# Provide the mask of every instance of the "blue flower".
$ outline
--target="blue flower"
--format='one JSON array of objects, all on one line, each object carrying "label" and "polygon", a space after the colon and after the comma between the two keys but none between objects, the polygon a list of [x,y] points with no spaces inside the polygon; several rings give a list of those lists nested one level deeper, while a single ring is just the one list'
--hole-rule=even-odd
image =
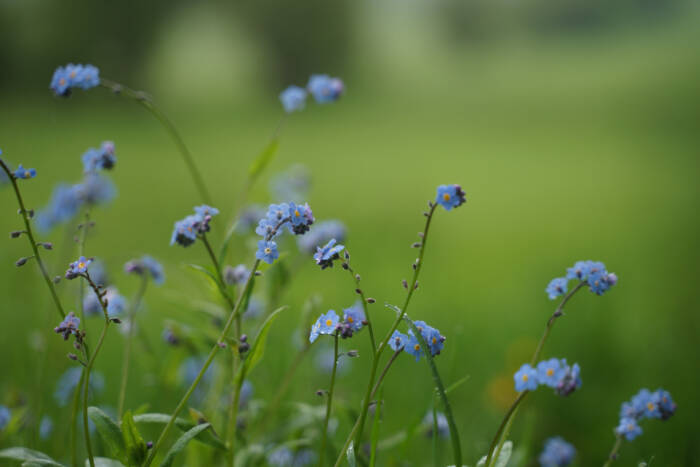
[{"label": "blue flower", "polygon": [[[103,300],[107,300],[107,313],[109,317],[115,317],[122,314],[127,309],[127,301],[118,291],[115,287],[107,287]],[[103,313],[100,301],[94,293],[87,293],[83,300],[83,308],[86,315],[93,315]]]},{"label": "blue flower", "polygon": [[423,321],[418,320],[413,323],[420,332],[423,339],[430,349],[432,357],[440,354],[444,346],[445,337],[440,334],[440,331],[428,325]]},{"label": "blue flower", "polygon": [[582,281],[587,279],[592,261],[577,261],[572,268],[567,268],[567,272],[566,279],[577,279]]},{"label": "blue flower", "polygon": [[407,344],[409,340],[408,336],[400,332],[395,330],[392,335],[389,341],[389,345],[392,350],[397,351],[404,349]]},{"label": "blue flower", "polygon": [[531,391],[537,389],[538,385],[537,371],[528,364],[523,364],[518,371],[514,374],[515,388],[516,391],[521,392],[526,390]]},{"label": "blue flower", "polygon": [[262,260],[269,264],[271,264],[279,257],[279,253],[277,249],[277,244],[273,241],[260,240],[258,243],[258,249],[256,252],[256,257],[258,260]]},{"label": "blue flower", "polygon": [[308,203],[301,205],[297,205],[292,202],[289,205],[288,216],[291,220],[291,230],[296,235],[301,235],[308,231],[315,219],[309,206]]},{"label": "blue flower", "polygon": [[421,356],[423,356],[423,351],[419,341],[416,337],[410,328],[408,331],[408,342],[405,344],[404,351],[411,355],[415,357],[416,361],[419,361]]},{"label": "blue flower", "polygon": [[566,279],[575,279],[587,282],[590,290],[597,295],[601,295],[617,283],[618,279],[616,273],[610,273],[606,270],[606,266],[601,262],[587,260],[585,261],[577,261],[572,268],[567,268]]},{"label": "blue flower", "polygon": [[[449,426],[445,414],[441,412],[437,412],[436,420],[437,422],[437,433],[440,438],[449,438],[450,433],[449,430]],[[433,437],[434,422],[433,417],[433,411],[429,411],[422,420],[422,424],[427,428],[426,435],[429,439]]]},{"label": "blue flower", "polygon": [[324,334],[328,335],[333,334],[336,330],[339,320],[337,313],[333,310],[330,310],[324,314],[322,314],[312,326],[309,338],[310,343],[312,343],[317,339],[319,335]]},{"label": "blue flower", "polygon": [[565,369],[561,367],[560,360],[553,358],[548,360],[539,362],[537,368],[538,379],[539,383],[554,388],[556,387],[558,382],[562,379],[565,373]]},{"label": "blue flower", "polygon": [[195,212],[199,216],[203,219],[207,216],[213,217],[219,214],[219,210],[215,208],[211,207],[207,205],[202,205],[194,208]]},{"label": "blue flower", "polygon": [[257,227],[256,226],[255,233],[266,239],[272,239],[282,234],[283,230],[279,226],[279,221],[272,221],[266,217],[259,220]]},{"label": "blue flower", "polygon": [[284,220],[289,217],[289,205],[286,203],[282,203],[278,204],[271,204],[268,208],[266,215],[267,219],[273,223],[273,227],[278,225]]},{"label": "blue flower", "polygon": [[616,434],[623,436],[629,441],[634,440],[638,436],[642,434],[642,430],[635,419],[631,418],[624,418],[620,420],[619,425],[615,429]]},{"label": "blue flower", "polygon": [[549,299],[552,300],[558,297],[563,295],[567,292],[567,288],[568,282],[566,278],[556,278],[552,279],[544,291],[548,294]]},{"label": "blue flower", "polygon": [[53,429],[53,423],[52,419],[48,416],[44,415],[40,422],[39,431],[40,439],[44,440],[48,439]]},{"label": "blue flower", "polygon": [[306,89],[292,85],[280,93],[279,98],[286,113],[290,113],[304,109],[307,95]]},{"label": "blue flower", "polygon": [[322,104],[337,101],[344,91],[344,83],[338,78],[332,78],[328,75],[324,74],[315,74],[311,76],[307,85],[307,89],[313,96],[317,103]]},{"label": "blue flower", "polygon": [[11,413],[9,409],[5,406],[4,405],[0,405],[0,430],[3,430],[9,423],[11,419]]},{"label": "blue flower", "polygon": [[620,413],[620,418],[638,418],[640,415],[640,413],[635,406],[635,405],[630,402],[623,402],[621,406]]},{"label": "blue flower", "polygon": [[580,376],[580,366],[576,363],[572,366],[568,366],[565,359],[562,359],[560,365],[562,370],[561,375],[555,386],[555,392],[562,396],[567,396],[580,387],[582,383]]},{"label": "blue flower", "polygon": [[[54,393],[54,397],[60,407],[64,407],[73,396],[74,390],[77,386],[80,380],[82,372],[82,368],[78,366],[68,368],[59,379]],[[91,374],[89,387],[90,393],[94,393],[102,391],[104,384],[104,377],[99,371],[93,371]]]},{"label": "blue flower", "polygon": [[57,96],[66,97],[70,96],[72,88],[78,87],[86,90],[94,87],[100,84],[99,74],[99,70],[95,67],[91,65],[79,65],[69,64],[64,67],[57,68],[54,73],[50,84],[50,88]]},{"label": "blue flower", "polygon": [[327,244],[322,247],[317,247],[317,251],[314,255],[314,259],[319,266],[323,269],[333,266],[333,261],[339,259],[339,253],[344,249],[344,245],[336,245],[336,239],[332,238]]},{"label": "blue flower", "polygon": [[66,273],[66,279],[73,279],[79,275],[86,273],[90,264],[92,261],[92,259],[86,259],[83,255],[76,261],[70,263],[69,267]]},{"label": "blue flower", "polygon": [[305,236],[298,237],[297,244],[300,250],[310,254],[314,252],[317,245],[325,244],[334,238],[339,242],[343,242],[346,238],[346,227],[342,222],[334,220],[320,222],[313,225]]},{"label": "blue flower", "polygon": [[124,268],[125,272],[138,275],[149,274],[151,278],[156,285],[160,285],[164,282],[165,278],[163,267],[159,262],[150,256],[145,255],[140,259],[131,260],[125,264]]},{"label": "blue flower", "polygon": [[74,312],[69,312],[58,326],[54,328],[54,332],[58,333],[63,335],[64,340],[68,340],[68,339],[72,334],[77,336],[79,332],[80,319],[75,316]]},{"label": "blue flower", "polygon": [[68,222],[76,216],[82,204],[78,191],[74,186],[64,184],[60,184],[54,188],[51,198],[47,207],[39,211],[36,216],[36,223],[40,231],[46,232],[58,224]]},{"label": "blue flower", "polygon": [[30,179],[35,177],[37,172],[36,173],[36,169],[32,168],[28,169],[24,168],[22,164],[19,164],[18,168],[14,171],[14,176],[19,179]]},{"label": "blue flower", "polygon": [[107,178],[95,173],[88,173],[81,184],[75,185],[75,189],[82,202],[92,205],[96,205],[106,203],[112,200],[116,195],[116,189],[113,183]]},{"label": "blue flower", "polygon": [[229,285],[239,285],[243,284],[247,281],[250,276],[250,271],[244,264],[240,264],[235,267],[226,266],[227,267],[224,273],[225,282]]},{"label": "blue flower", "polygon": [[668,391],[662,389],[658,389],[655,393],[655,397],[663,420],[667,420],[669,418],[675,413],[676,409],[676,405]]},{"label": "blue flower", "polygon": [[542,467],[563,467],[569,465],[573,460],[576,454],[575,447],[560,437],[554,437],[546,440],[543,451],[539,457],[539,462]]},{"label": "blue flower", "polygon": [[352,307],[344,309],[343,312],[344,312],[343,321],[349,325],[354,332],[356,332],[362,329],[364,325],[366,318],[362,306],[360,302],[356,302]]},{"label": "blue flower", "polygon": [[110,170],[116,165],[115,147],[113,142],[108,141],[103,142],[100,149],[89,148],[81,157],[85,172],[95,172],[101,170]]},{"label": "blue flower", "polygon": [[174,223],[174,229],[172,233],[170,245],[178,244],[184,247],[191,245],[196,240],[198,231],[197,227],[200,220],[199,216],[191,215]]},{"label": "blue flower", "polygon": [[60,67],[55,70],[50,84],[50,88],[57,96],[66,97],[70,96],[70,90],[71,84],[68,75],[64,67]]},{"label": "blue flower", "polygon": [[288,447],[283,446],[276,449],[267,455],[267,463],[272,467],[291,467],[294,457],[293,453]]},{"label": "blue flower", "polygon": [[437,191],[436,202],[443,206],[447,211],[460,206],[466,202],[465,193],[459,185],[454,184],[452,185],[442,185],[438,186]]},{"label": "blue flower", "polygon": [[83,67],[77,81],[73,86],[79,87],[85,90],[98,86],[100,83],[99,73],[99,69],[92,65],[88,64]]}]

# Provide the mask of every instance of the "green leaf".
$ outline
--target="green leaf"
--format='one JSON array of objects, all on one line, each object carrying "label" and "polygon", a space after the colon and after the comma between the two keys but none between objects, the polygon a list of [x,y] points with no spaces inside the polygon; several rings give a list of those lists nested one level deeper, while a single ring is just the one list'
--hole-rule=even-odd
[{"label": "green leaf", "polygon": [[100,435],[115,456],[122,460],[126,459],[126,449],[121,431],[116,422],[112,420],[109,416],[97,407],[92,406],[88,408],[88,415],[95,425]]},{"label": "green leaf", "polygon": [[[511,457],[513,444],[512,441],[507,441],[503,443],[503,444],[500,452],[496,458],[490,462],[495,467],[506,467],[507,464]],[[478,462],[476,467],[485,467],[486,463],[487,456],[483,456]]]},{"label": "green leaf", "polygon": [[126,449],[127,458],[129,461],[130,465],[141,465],[147,456],[147,447],[136,426],[131,411],[127,411],[122,418],[122,432]]},{"label": "green leaf", "polygon": [[271,313],[264,322],[261,327],[251,349],[250,353],[243,366],[244,370],[243,374],[249,374],[260,360],[261,360],[264,354],[267,337],[271,326],[278,317],[281,312],[287,308],[286,306],[282,306]]},{"label": "green leaf", "polygon": [[468,380],[470,379],[470,375],[465,375],[464,377],[452,384],[445,389],[445,394],[448,394],[456,389]]},{"label": "green leaf", "polygon": [[200,433],[206,430],[211,426],[208,422],[194,427],[183,434],[174,444],[168,452],[160,465],[162,467],[170,467],[172,464],[175,458],[186,446],[186,445]]},{"label": "green leaf", "polygon": [[347,460],[350,467],[356,467],[356,461],[354,449],[354,443],[355,442],[351,441],[347,450],[346,453]]},{"label": "green leaf", "polygon": [[[103,457],[94,457],[95,467],[124,467],[124,464],[117,460]],[[85,467],[91,467],[88,459],[87,458],[85,462]]]},{"label": "green leaf", "polygon": [[273,138],[257,156],[250,165],[248,179],[248,184],[251,185],[255,180],[265,169],[269,164],[277,153],[279,146],[279,141],[277,138]]},{"label": "green leaf", "polygon": [[186,266],[191,269],[195,271],[199,272],[203,274],[213,281],[214,285],[218,286],[218,280],[214,273],[212,272],[207,268],[194,264],[187,264]]},{"label": "green leaf", "polygon": [[28,465],[53,466],[63,467],[63,465],[57,462],[47,455],[42,452],[22,447],[12,447],[0,451],[0,458],[11,459],[18,461],[22,461]]},{"label": "green leaf", "polygon": [[[227,450],[225,443],[218,437],[214,434],[213,430],[207,430],[197,434],[196,440],[222,450]],[[167,424],[169,421],[171,416],[169,414],[151,413],[136,415],[133,418],[136,423],[150,423]],[[177,418],[175,421],[175,425],[182,431],[187,431],[194,427],[195,423],[189,421],[182,418]]]}]

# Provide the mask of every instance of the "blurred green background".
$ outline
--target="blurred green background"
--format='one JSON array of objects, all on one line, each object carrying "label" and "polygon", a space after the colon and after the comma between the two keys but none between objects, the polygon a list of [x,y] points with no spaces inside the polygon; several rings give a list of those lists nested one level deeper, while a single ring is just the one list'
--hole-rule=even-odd
[{"label": "blurred green background", "polygon": [[[555,304],[544,295],[545,284],[579,259],[601,260],[619,276],[619,285],[601,298],[585,292],[574,298],[554,330],[543,354],[581,363],[583,389],[564,400],[541,388],[523,407],[511,433],[522,465],[532,465],[546,437],[561,435],[578,448],[577,465],[601,465],[611,447],[620,404],[643,387],[669,389],[680,408],[670,422],[646,421],[643,436],[622,446],[620,466],[654,458],[655,465],[696,465],[700,328],[694,287],[700,274],[698,199],[700,124],[700,12],[694,2],[637,0],[615,2],[566,0],[397,2],[219,2],[38,2],[0,0],[0,97],[0,145],[7,161],[37,168],[39,177],[22,185],[28,206],[44,206],[56,182],[80,180],[80,154],[104,140],[116,141],[118,164],[112,176],[120,191],[114,203],[92,213],[97,225],[87,244],[87,254],[104,259],[120,292],[131,297],[139,282],[121,272],[124,261],[147,252],[165,263],[168,278],[164,287],[149,289],[140,321],[155,354],[137,348],[126,406],[150,405],[149,411],[170,412],[184,390],[172,373],[189,351],[167,346],[159,336],[168,319],[202,328],[202,314],[191,305],[215,297],[205,281],[182,265],[207,262],[203,248],[168,247],[172,225],[200,201],[173,145],[155,119],[134,104],[97,88],[65,100],[53,97],[47,87],[54,68],[69,61],[99,65],[102,76],[148,91],[177,125],[205,175],[222,215],[214,221],[213,238],[219,243],[239,201],[248,166],[272,134],[282,114],[277,95],[288,83],[304,84],[309,74],[322,71],[345,79],[347,93],[336,105],[311,105],[285,122],[278,155],[252,192],[252,201],[269,203],[269,178],[297,163],[307,166],[314,183],[309,199],[317,219],[341,219],[349,229],[347,244],[366,293],[379,301],[372,309],[375,326],[386,330],[392,317],[380,303],[400,303],[415,251],[409,248],[423,224],[422,209],[439,183],[460,183],[469,202],[457,211],[437,213],[421,280],[409,314],[439,328],[448,339],[438,364],[447,385],[469,374],[469,380],[451,395],[467,463],[473,464],[484,452],[512,398],[512,372],[529,359]],[[23,443],[67,460],[66,409],[57,407],[53,395],[57,378],[73,364],[64,357],[69,347],[50,331],[58,322],[34,264],[17,270],[13,261],[28,254],[26,241],[5,239],[0,248],[3,376],[0,380],[0,403],[51,415],[58,427],[50,440],[37,440],[31,427],[0,439],[0,448]],[[303,303],[316,293],[322,297],[318,312],[350,306],[355,299],[354,287],[342,269],[319,271],[309,259],[292,274],[290,289],[280,300],[291,307],[275,325],[264,363],[251,377],[257,399],[270,399],[293,357]],[[386,380],[383,439],[422,419],[430,405],[431,380],[427,365],[402,357]],[[337,385],[338,401],[352,408],[358,406],[370,366],[368,340],[362,333],[341,346],[361,351]],[[97,366],[107,381],[95,404],[116,406],[123,340],[113,329]],[[303,363],[283,403],[322,404],[314,392],[329,382],[313,364],[319,345]],[[380,453],[379,465],[431,465],[430,440],[419,436],[407,446]],[[72,225],[43,236],[57,245],[44,256],[58,275],[75,253]],[[0,232],[20,227],[12,191],[1,190]],[[252,263],[251,237],[237,237],[228,263]],[[76,303],[76,284],[62,282],[59,288],[66,304]],[[336,445],[343,442],[350,423],[339,409]],[[283,263],[294,264],[294,244],[281,247],[292,253]],[[37,351],[37,340],[46,344],[48,359]],[[90,320],[87,332],[97,334],[100,323]],[[450,460],[448,441],[443,440],[445,464]]]}]

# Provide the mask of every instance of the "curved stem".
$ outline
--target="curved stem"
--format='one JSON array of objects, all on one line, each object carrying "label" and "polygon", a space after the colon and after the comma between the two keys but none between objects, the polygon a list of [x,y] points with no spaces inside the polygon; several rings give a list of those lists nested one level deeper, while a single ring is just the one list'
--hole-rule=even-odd
[{"label": "curved stem", "polygon": [[520,393],[514,402],[509,409],[501,423],[495,437],[493,439],[489,449],[489,452],[486,459],[485,466],[489,467],[492,458],[497,446],[499,443],[502,434],[511,417],[515,412],[517,408],[522,401],[527,395],[530,392],[526,390]]},{"label": "curved stem", "polygon": [[377,350],[376,342],[366,300],[364,293],[360,287],[360,282],[359,275],[357,275],[350,265],[349,260],[343,263],[343,268],[349,272],[355,283],[356,289],[357,292],[360,296],[365,317],[367,321],[367,326],[373,351],[373,354],[376,354]]},{"label": "curved stem", "polygon": [[135,328],[135,319],[136,313],[140,307],[141,302],[146,290],[148,282],[147,274],[143,274],[141,285],[134,299],[128,318],[129,327],[124,349],[122,369],[122,376],[118,404],[117,419],[121,421],[124,406],[129,372],[131,350]]},{"label": "curved stem", "polygon": [[618,435],[616,438],[616,441],[611,452],[608,457],[608,458],[603,467],[609,467],[615,459],[617,459],[618,452],[622,442],[622,436]]},{"label": "curved stem", "polygon": [[211,197],[203,177],[199,171],[194,161],[193,157],[173,123],[167,117],[154,103],[148,95],[142,92],[135,91],[125,86],[107,79],[101,79],[100,85],[110,90],[116,94],[122,95],[129,98],[143,107],[147,110],[160,122],[176,145],[187,167],[191,177],[200,195],[205,203],[211,204]]},{"label": "curved stem", "polygon": [[16,178],[2,159],[0,159],[0,166],[7,175],[13,186],[14,190],[20,209],[21,214],[25,225],[25,233],[28,239],[37,263],[58,311],[62,318],[65,318],[66,314],[61,304],[54,286],[54,284],[49,275],[46,267],[40,256],[36,241],[31,228],[29,213],[25,207],[24,202],[19,189]]},{"label": "curved stem", "polygon": [[[89,210],[85,210],[85,221],[81,224],[79,224],[80,234],[78,241],[78,257],[84,256],[85,247],[87,235],[89,229],[90,223],[90,215]],[[84,285],[85,285],[83,281],[79,281],[79,299],[78,308],[80,311],[80,318],[83,323],[85,323],[84,301]]]},{"label": "curved stem", "polygon": [[332,406],[332,402],[334,389],[338,358],[338,332],[336,331],[334,335],[334,359],[329,390],[327,394],[327,400],[326,411],[322,434],[322,439],[319,454],[319,466],[323,467],[327,440],[328,428]]}]

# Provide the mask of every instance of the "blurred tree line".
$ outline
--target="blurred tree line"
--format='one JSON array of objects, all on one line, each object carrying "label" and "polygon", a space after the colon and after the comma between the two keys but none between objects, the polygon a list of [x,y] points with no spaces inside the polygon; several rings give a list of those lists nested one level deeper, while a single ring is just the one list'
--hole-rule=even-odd
[{"label": "blurred tree line", "polygon": [[[92,62],[128,83],[138,76],[153,41],[167,24],[167,19],[179,8],[204,5],[182,0],[130,0],[118,2],[87,0],[62,1],[0,0],[0,84],[1,88],[47,85],[50,74],[57,65],[69,62]],[[244,0],[236,2],[213,0],[204,6],[232,19],[232,24],[244,24],[255,42],[264,49],[263,65],[268,79],[278,86],[291,82],[304,82],[310,71],[326,70],[341,75],[351,54],[354,35],[363,34],[363,14],[367,14],[365,3],[348,0],[306,0],[302,2],[285,0]],[[689,0],[531,0],[518,2],[511,0],[441,0],[429,6],[445,34],[446,45],[459,45],[498,39],[514,32],[536,35],[567,34],[609,29],[631,18],[657,18],[679,12]],[[394,2],[397,8],[411,8],[411,2]]]}]

